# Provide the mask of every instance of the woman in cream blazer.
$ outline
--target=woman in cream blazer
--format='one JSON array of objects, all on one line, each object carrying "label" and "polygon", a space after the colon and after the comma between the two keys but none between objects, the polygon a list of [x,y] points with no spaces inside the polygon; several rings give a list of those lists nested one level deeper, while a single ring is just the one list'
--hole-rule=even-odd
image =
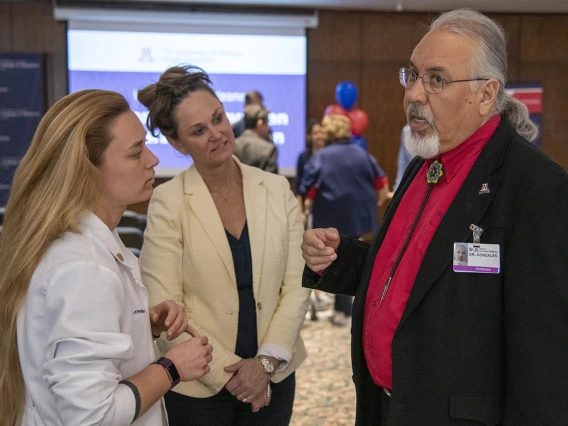
[{"label": "woman in cream blazer", "polygon": [[[208,338],[214,349],[211,372],[197,381],[181,384],[166,396],[170,425],[288,425],[291,417],[295,384],[294,372],[307,355],[299,332],[307,311],[309,292],[300,286],[304,263],[300,248],[303,230],[297,203],[286,178],[241,164],[233,154],[235,143],[231,127],[221,104],[209,86],[207,74],[191,66],[170,68],[160,78],[159,82],[140,91],[139,100],[149,108],[148,128],[160,130],[177,150],[192,157],[195,162],[190,168],[156,189],[149,206],[147,227],[141,257],[142,278],[149,290],[150,300],[161,300],[166,296],[183,306],[190,324]],[[163,353],[185,336],[172,341],[158,339],[158,347]]]}]

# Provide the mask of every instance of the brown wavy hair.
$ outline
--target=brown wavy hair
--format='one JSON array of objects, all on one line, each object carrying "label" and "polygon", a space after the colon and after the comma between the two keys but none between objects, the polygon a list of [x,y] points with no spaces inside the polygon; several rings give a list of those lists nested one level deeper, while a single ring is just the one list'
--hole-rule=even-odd
[{"label": "brown wavy hair", "polygon": [[211,82],[207,73],[200,68],[192,65],[186,64],[168,68],[160,77],[157,83],[153,83],[138,91],[137,99],[149,110],[147,121],[147,127],[154,136],[157,136],[156,130],[159,130],[162,134],[168,138],[178,139],[178,124],[176,116],[177,109],[180,103],[188,96],[193,93],[200,91],[206,91],[217,99],[218,97],[210,86]]}]

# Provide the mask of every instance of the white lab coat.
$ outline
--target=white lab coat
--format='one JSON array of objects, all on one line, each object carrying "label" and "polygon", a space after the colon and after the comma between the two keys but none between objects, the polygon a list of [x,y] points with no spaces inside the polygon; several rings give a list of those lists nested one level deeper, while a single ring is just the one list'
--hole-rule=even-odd
[{"label": "white lab coat", "polygon": [[[132,392],[126,385],[119,385],[119,381],[138,373],[154,361],[155,355],[149,320],[147,289],[141,284],[137,258],[121,243],[116,230],[112,232],[96,215],[89,213],[80,221],[80,234],[67,233],[50,246],[33,274],[26,299],[18,315],[17,334],[20,361],[26,386],[26,404],[22,426],[102,425],[118,426],[131,424],[135,410],[135,400]],[[162,399],[132,425],[137,426],[153,426],[168,425],[164,405]]]}]

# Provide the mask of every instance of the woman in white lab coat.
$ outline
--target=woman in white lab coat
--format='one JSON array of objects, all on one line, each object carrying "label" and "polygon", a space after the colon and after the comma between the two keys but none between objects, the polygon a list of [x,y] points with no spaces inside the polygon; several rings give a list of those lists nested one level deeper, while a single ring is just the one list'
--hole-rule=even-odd
[{"label": "woman in white lab coat", "polygon": [[[41,121],[29,149],[16,172],[0,239],[0,315],[3,332],[0,338],[0,423],[4,425],[149,425],[167,425],[161,396],[179,382],[197,379],[208,372],[212,346],[190,326],[180,307],[170,300],[149,308],[146,288],[141,284],[137,259],[121,242],[115,229],[127,205],[148,200],[153,192],[154,168],[158,161],[145,145],[146,131],[121,94],[99,90],[87,90],[66,96],[52,107]],[[156,363],[152,337],[164,332],[170,340],[187,331],[195,337],[173,348]]]}]

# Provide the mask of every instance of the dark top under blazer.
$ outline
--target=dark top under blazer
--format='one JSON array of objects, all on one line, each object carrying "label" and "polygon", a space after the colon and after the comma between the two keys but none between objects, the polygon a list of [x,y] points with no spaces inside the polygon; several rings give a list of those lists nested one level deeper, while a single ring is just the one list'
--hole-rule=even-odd
[{"label": "dark top under blazer", "polygon": [[245,359],[255,357],[258,350],[256,307],[253,288],[253,274],[251,250],[249,236],[248,225],[246,221],[239,238],[237,238],[225,229],[233,259],[239,300],[238,329],[235,350],[235,354]]},{"label": "dark top under blazer", "polygon": [[[566,426],[568,421],[568,176],[565,171],[515,132],[503,119],[471,170],[439,226],[426,252],[392,343],[393,391],[388,426],[443,425]],[[385,216],[384,224],[370,244],[342,237],[338,251],[338,258],[320,278],[306,267],[304,274],[304,286],[323,289],[331,292],[355,295],[352,329],[352,363],[357,396],[357,426],[381,425],[380,414],[380,388],[373,382],[366,365],[362,343],[365,298],[375,258],[397,207],[423,162],[416,157],[408,168]],[[501,274],[454,273],[452,266],[452,248],[455,241],[472,242],[471,223],[484,229],[480,242],[498,244],[501,248]],[[479,194],[482,183],[488,183],[490,194]]]}]

